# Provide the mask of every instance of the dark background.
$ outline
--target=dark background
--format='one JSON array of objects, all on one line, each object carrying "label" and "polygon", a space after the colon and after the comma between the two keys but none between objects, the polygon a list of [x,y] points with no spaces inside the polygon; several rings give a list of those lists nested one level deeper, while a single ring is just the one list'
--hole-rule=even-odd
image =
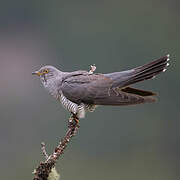
[{"label": "dark background", "polygon": [[99,107],[94,113],[90,113],[80,122],[81,126],[79,133],[70,144],[62,158],[58,162],[57,169],[63,180],[75,179],[82,180],[90,180],[94,179],[113,180],[121,179],[126,180],[180,180],[180,174],[180,133],[179,129],[180,103],[179,93],[180,89],[179,76],[180,60],[180,4],[178,0],[138,0],[134,1],[126,0],[61,0],[47,1],[43,0],[19,1],[0,0],[0,7],[0,163],[0,179],[4,180],[15,179],[32,179],[32,171],[43,158],[40,149],[40,144],[43,140],[47,145],[47,149],[50,154],[60,138],[64,136],[69,115],[42,87],[38,78],[31,76],[31,72],[38,69],[43,65],[50,64],[64,71],[72,71],[80,69],[88,70],[90,65],[95,63],[97,67],[97,72],[105,73],[124,70],[143,64],[170,53],[171,57],[170,65],[167,71],[153,80],[140,83],[134,86],[157,92],[159,101],[157,103],[125,107]]}]

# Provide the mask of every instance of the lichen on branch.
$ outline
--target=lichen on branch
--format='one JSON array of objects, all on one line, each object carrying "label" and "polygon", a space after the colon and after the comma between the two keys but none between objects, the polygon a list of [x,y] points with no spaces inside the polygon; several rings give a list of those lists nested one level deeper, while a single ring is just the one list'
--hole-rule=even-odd
[{"label": "lichen on branch", "polygon": [[44,155],[46,160],[44,162],[40,162],[39,166],[33,171],[34,176],[33,180],[58,180],[59,178],[60,177],[55,168],[57,161],[64,152],[65,149],[70,141],[71,138],[76,134],[79,127],[80,127],[78,123],[79,122],[78,118],[74,115],[73,115],[69,118],[68,125],[68,129],[64,138],[61,139],[58,144],[53,153],[49,156],[48,155],[45,148],[45,143],[41,143],[41,147],[43,155]]}]

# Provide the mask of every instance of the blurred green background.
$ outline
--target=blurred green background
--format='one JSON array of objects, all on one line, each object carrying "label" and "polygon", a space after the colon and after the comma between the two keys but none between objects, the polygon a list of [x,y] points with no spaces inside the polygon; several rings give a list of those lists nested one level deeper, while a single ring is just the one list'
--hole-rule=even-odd
[{"label": "blurred green background", "polygon": [[97,72],[105,73],[129,69],[170,53],[171,57],[171,63],[167,71],[153,80],[140,83],[134,86],[158,92],[158,103],[124,107],[100,107],[93,113],[87,114],[86,118],[81,120],[81,127],[78,134],[70,144],[62,157],[58,162],[57,169],[61,174],[63,180],[75,179],[80,180],[90,180],[94,179],[113,180],[121,179],[126,180],[180,180],[180,118],[180,100],[179,96],[180,88],[179,76],[180,62],[180,0],[138,0],[134,1],[126,0],[60,0],[48,1],[44,0],[18,1],[0,0],[0,6],[0,163],[1,179],[6,180],[13,179],[17,180],[32,179],[32,172],[42,158],[40,147],[40,142],[45,141],[49,154],[53,151],[60,137],[64,136],[69,115],[42,87],[38,78],[31,76],[31,72],[38,69],[43,65],[50,64],[64,71],[72,71],[80,69],[88,70],[90,65],[95,63],[97,67]]}]

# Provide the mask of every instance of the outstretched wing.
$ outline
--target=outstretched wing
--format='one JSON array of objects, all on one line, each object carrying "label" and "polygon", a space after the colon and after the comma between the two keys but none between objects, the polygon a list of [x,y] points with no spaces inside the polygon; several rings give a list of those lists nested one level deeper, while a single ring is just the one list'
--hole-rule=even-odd
[{"label": "outstretched wing", "polygon": [[150,102],[154,101],[154,98],[147,96],[142,96],[137,93],[130,93],[118,88],[112,88],[112,86],[114,82],[112,79],[107,77],[102,74],[82,74],[80,75],[72,76],[64,79],[62,83],[61,89],[64,95],[70,100],[78,104],[83,103],[87,104],[106,105],[124,105],[137,104],[146,102]]}]

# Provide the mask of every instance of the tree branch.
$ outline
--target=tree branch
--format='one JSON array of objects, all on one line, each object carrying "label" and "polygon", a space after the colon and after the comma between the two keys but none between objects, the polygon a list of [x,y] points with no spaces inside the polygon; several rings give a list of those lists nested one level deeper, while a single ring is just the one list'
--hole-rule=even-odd
[{"label": "tree branch", "polygon": [[45,143],[43,141],[41,144],[42,155],[43,154],[46,160],[47,160],[49,156],[48,155],[46,151]]},{"label": "tree branch", "polygon": [[64,138],[62,139],[61,140],[58,145],[55,149],[53,153],[49,157],[48,155],[45,148],[45,143],[41,143],[41,146],[42,152],[46,159],[44,162],[40,162],[40,164],[34,171],[34,176],[33,180],[48,180],[49,175],[51,172],[52,171],[56,170],[54,169],[57,161],[64,152],[64,151],[68,144],[70,140],[76,133],[79,127],[78,121],[79,122],[78,118],[74,115],[71,115],[73,116],[69,118],[68,125],[68,129]]}]

